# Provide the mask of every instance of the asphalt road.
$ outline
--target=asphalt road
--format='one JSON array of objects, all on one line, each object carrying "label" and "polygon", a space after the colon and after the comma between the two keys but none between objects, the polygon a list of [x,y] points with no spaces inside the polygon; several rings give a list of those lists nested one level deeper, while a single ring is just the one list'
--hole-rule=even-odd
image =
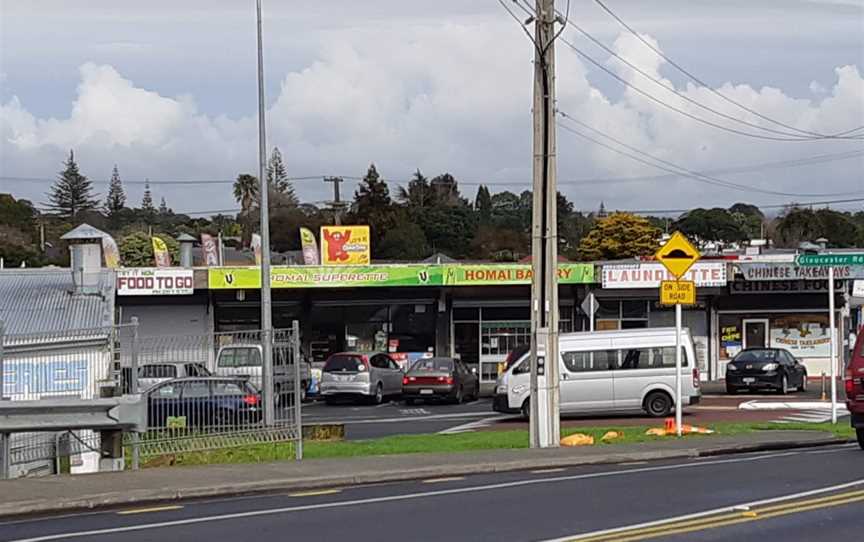
[{"label": "asphalt road", "polygon": [[795,542],[818,540],[857,540],[864,529],[864,452],[850,445],[814,449],[720,457],[689,461],[612,465],[448,478],[317,491],[155,505],[134,509],[90,512],[73,515],[0,522],[0,541],[88,540],[230,542],[252,538],[264,540],[379,541],[473,541],[578,540],[603,541],[670,540],[691,541],[736,540],[779,540]]}]

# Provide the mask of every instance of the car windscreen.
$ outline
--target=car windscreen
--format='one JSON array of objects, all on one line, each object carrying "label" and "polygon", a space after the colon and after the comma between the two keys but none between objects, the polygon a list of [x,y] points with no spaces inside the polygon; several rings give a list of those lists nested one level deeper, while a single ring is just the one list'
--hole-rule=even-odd
[{"label": "car windscreen", "polygon": [[324,367],[324,372],[349,372],[358,371],[363,364],[362,360],[359,356],[345,355],[334,355],[329,358]]},{"label": "car windscreen", "polygon": [[767,350],[747,350],[742,352],[732,360],[736,362],[747,362],[751,363],[758,362],[771,362],[776,360],[777,356],[777,351],[775,350],[765,349]]},{"label": "car windscreen", "polygon": [[416,361],[410,368],[410,372],[452,372],[453,368],[453,360],[448,358],[429,358],[427,359],[421,359]]}]

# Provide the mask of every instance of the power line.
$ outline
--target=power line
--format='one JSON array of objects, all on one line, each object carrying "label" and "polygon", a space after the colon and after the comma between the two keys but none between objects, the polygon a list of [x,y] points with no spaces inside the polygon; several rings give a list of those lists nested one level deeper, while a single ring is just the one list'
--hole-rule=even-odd
[{"label": "power line", "polygon": [[[122,184],[127,185],[145,185],[149,183],[151,185],[197,185],[220,184],[233,184],[237,179],[187,180],[163,180],[159,181],[149,180],[121,180]],[[56,182],[57,178],[35,177],[0,176],[0,180],[9,181],[29,182],[52,183]],[[285,180],[292,181],[322,180],[322,176],[305,176],[301,177],[290,177]],[[93,179],[88,179],[95,184],[109,184],[111,180]]]},{"label": "power line", "polygon": [[856,194],[861,192],[808,194],[793,193],[762,189],[736,183],[690,170],[672,162],[657,157],[625,143],[570,116],[562,111],[558,111],[561,116],[619,145],[656,162],[670,166],[666,167],[648,161],[599,141],[559,121],[559,126],[566,130],[598,145],[642,163],[661,170],[691,178],[700,182],[721,186],[747,192],[759,192],[768,194],[795,197],[818,197]]},{"label": "power line", "polygon": [[[720,111],[704,104],[690,97],[681,91],[646,72],[610,48],[575,23],[570,20],[569,24],[596,45],[642,76],[664,89],[674,94],[698,107],[728,120],[771,133],[788,136],[798,139],[822,140],[831,139],[859,140],[861,137],[836,136],[811,137],[770,128],[746,121]],[[573,47],[575,47],[565,40],[561,40]]]},{"label": "power line", "polygon": [[753,109],[732,99],[719,91],[713,88],[704,81],[683,67],[661,51],[641,36],[634,28],[629,25],[600,0],[594,0],[603,10],[618,22],[618,23],[647,47],[691,80],[701,86],[705,88],[722,99],[756,116],[779,126],[804,134],[821,138],[837,138],[864,129],[864,125],[833,135],[828,135],[800,129],[764,115]]},{"label": "power line", "polygon": [[[780,204],[775,204],[753,205],[759,209],[778,209],[790,207],[809,207],[817,205],[833,205],[864,202],[864,198],[853,198],[849,199],[845,199],[818,201],[802,202],[792,202]],[[686,213],[695,209],[691,208],[689,209],[656,209],[634,210],[621,210],[616,212],[626,212],[636,214],[651,215]]]}]

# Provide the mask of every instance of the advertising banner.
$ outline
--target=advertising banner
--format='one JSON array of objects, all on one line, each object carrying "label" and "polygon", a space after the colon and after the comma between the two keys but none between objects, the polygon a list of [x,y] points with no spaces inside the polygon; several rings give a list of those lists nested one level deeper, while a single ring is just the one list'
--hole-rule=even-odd
[{"label": "advertising banner", "polygon": [[[444,286],[497,285],[507,285],[530,284],[533,272],[530,264],[456,264],[445,266],[444,281]],[[582,284],[594,282],[594,264],[567,263],[558,263],[558,274],[559,284]]]},{"label": "advertising banner", "polygon": [[151,238],[154,255],[154,258],[156,267],[171,267],[171,258],[169,250],[165,242],[159,237],[154,236]]},{"label": "advertising banner", "polygon": [[[738,267],[745,280],[752,281],[809,280],[828,280],[828,267],[800,267],[790,263],[738,263]],[[834,267],[834,280],[857,278],[864,278],[864,266],[841,265]]]},{"label": "advertising banner", "polygon": [[770,327],[770,348],[783,348],[788,350],[797,357],[830,357],[830,329],[828,325],[828,315],[793,316],[772,319]]},{"label": "advertising banner", "polygon": [[322,226],[320,234],[322,265],[368,265],[371,260],[371,246],[369,226]]},{"label": "advertising banner", "polygon": [[[602,267],[602,288],[610,289],[658,288],[663,280],[675,280],[674,276],[670,273],[659,263],[642,263],[629,265],[606,265]],[[721,287],[727,284],[726,262],[708,262],[700,261],[693,265],[681,278],[695,283],[697,287]]]},{"label": "advertising banner", "polygon": [[[531,270],[530,265],[520,264],[457,265],[451,264],[406,264],[402,265],[378,265],[333,267],[323,266],[276,266],[271,269],[271,288],[387,287],[408,286],[450,286],[530,284]],[[208,279],[210,289],[260,289],[260,270],[256,267],[236,267],[232,268],[214,268],[209,270]],[[592,264],[577,264],[561,263],[558,269],[560,284],[592,283],[594,279],[594,268]]]},{"label": "advertising banner", "polygon": [[107,268],[115,269],[119,267],[120,261],[119,247],[113,237],[107,234],[102,237],[101,241],[105,264]]},{"label": "advertising banner", "polygon": [[312,231],[307,228],[300,228],[299,230],[301,242],[301,247],[305,266],[306,265],[320,265],[320,256],[315,236]]},{"label": "advertising banner", "polygon": [[215,266],[219,265],[218,251],[216,243],[212,236],[203,232],[201,235],[201,241],[206,267]]},{"label": "advertising banner", "polygon": [[116,294],[122,296],[167,295],[190,295],[194,293],[194,271],[190,269],[136,268],[123,268],[116,271]]}]

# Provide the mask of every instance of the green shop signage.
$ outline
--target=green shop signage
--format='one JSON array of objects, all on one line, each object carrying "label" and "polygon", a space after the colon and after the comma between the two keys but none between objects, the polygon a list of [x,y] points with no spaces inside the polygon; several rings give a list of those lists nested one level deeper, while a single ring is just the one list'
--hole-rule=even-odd
[{"label": "green shop signage", "polygon": [[[433,286],[502,285],[530,284],[532,272],[529,264],[484,264],[470,265],[448,264],[406,264],[402,265],[333,266],[275,266],[271,268],[271,288],[320,288],[365,287]],[[210,289],[260,289],[260,269],[256,267],[223,267],[208,269],[208,283]],[[575,284],[590,283],[594,281],[594,264],[582,264],[560,263],[558,271],[560,284]]]}]

